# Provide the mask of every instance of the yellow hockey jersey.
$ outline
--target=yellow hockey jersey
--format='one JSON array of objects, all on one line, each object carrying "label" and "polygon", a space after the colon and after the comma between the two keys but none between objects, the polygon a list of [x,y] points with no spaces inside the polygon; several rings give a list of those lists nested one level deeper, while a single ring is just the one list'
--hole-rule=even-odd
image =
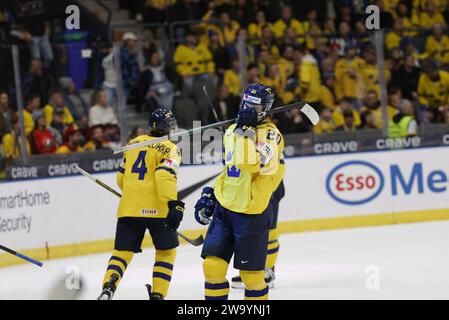
[{"label": "yellow hockey jersey", "polygon": [[[165,141],[146,147],[139,148],[132,150],[126,151],[121,165],[117,173],[117,184],[123,192],[118,209],[118,217],[134,217],[157,218],[166,218],[168,211],[167,201],[173,200],[177,200],[177,175],[179,164],[181,159],[176,146],[170,141]],[[146,135],[142,135],[130,141],[129,144],[132,144],[154,139],[156,138]]]},{"label": "yellow hockey jersey", "polygon": [[284,145],[283,138],[276,126],[270,121],[266,120],[256,128],[255,140],[234,133],[235,124],[231,125],[225,133],[223,140],[224,155],[223,155],[224,169],[215,182],[214,187],[214,193],[219,203],[225,208],[232,211],[247,214],[260,214],[267,208],[272,194],[279,185],[283,177],[283,171],[279,171],[280,165],[283,160],[282,152]]}]

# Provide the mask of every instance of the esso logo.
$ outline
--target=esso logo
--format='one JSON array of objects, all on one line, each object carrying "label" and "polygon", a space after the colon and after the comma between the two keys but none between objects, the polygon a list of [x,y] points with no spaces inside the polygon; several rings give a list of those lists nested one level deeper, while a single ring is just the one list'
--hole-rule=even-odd
[{"label": "esso logo", "polygon": [[370,163],[365,161],[348,161],[336,166],[328,175],[326,181],[326,189],[330,196],[336,201],[348,205],[358,205],[366,203],[376,198],[382,190],[384,185],[384,178],[382,173],[377,167]]}]

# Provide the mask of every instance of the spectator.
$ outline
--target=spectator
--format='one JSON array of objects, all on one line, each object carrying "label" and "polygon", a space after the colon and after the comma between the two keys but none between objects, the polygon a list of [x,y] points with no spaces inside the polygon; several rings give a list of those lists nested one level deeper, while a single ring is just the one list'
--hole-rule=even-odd
[{"label": "spectator", "polygon": [[385,9],[385,4],[384,6],[385,0],[376,0],[375,3],[379,8],[380,10],[380,27],[383,29],[391,29],[393,25],[394,21],[393,15]]},{"label": "spectator", "polygon": [[68,126],[64,133],[64,143],[57,148],[56,153],[61,154],[66,154],[72,152],[82,152],[85,150],[80,146],[82,146],[84,139],[80,129],[79,129],[77,125],[73,124],[69,126]]},{"label": "spectator", "polygon": [[354,43],[356,39],[352,36],[351,32],[351,28],[349,22],[343,21],[341,21],[338,27],[338,37],[336,38],[331,39],[331,46],[337,51],[339,56],[343,56],[344,55],[346,50],[346,46]]},{"label": "spectator", "polygon": [[209,41],[209,50],[212,55],[216,73],[221,79],[225,71],[226,68],[227,70],[230,66],[230,59],[228,50],[220,42],[218,33],[211,31]]},{"label": "spectator", "polygon": [[127,100],[131,91],[139,78],[140,72],[137,57],[136,47],[137,43],[137,37],[134,33],[130,32],[126,32],[123,36],[123,45],[120,49],[120,59],[124,91],[125,99]]},{"label": "spectator", "polygon": [[[363,80],[364,78],[363,84],[365,89],[365,93],[371,90],[375,90],[378,96],[380,97],[380,91],[379,76],[377,62],[376,51],[373,46],[367,46],[364,50],[364,54],[365,64],[362,72]],[[391,73],[385,65],[384,78],[387,86],[391,77]]]},{"label": "spectator", "polygon": [[[278,39],[283,37],[285,31],[288,27],[292,27],[294,29],[297,36],[301,36],[305,34],[304,26],[301,22],[293,17],[292,8],[286,5],[286,6],[282,7],[281,12],[281,18],[277,20],[273,27],[273,31],[275,35]],[[303,43],[304,39],[302,38],[299,43]]]},{"label": "spectator", "polygon": [[343,112],[343,117],[344,121],[342,125],[338,126],[335,130],[336,131],[342,131],[351,132],[356,130],[357,128],[355,124],[355,121],[353,112],[349,110],[347,110]]},{"label": "spectator", "polygon": [[104,71],[104,79],[102,87],[105,91],[108,97],[108,105],[109,105],[115,108],[117,107],[117,82],[118,78],[114,63],[114,54],[112,44],[108,44],[105,49],[107,52],[106,56],[102,59],[102,64]]},{"label": "spectator", "polygon": [[392,75],[391,86],[400,88],[403,94],[404,98],[411,100],[416,99],[417,95],[417,91],[418,83],[420,75],[420,70],[414,64],[414,59],[412,55],[405,56],[404,62],[399,68],[399,69],[394,71]]},{"label": "spectator", "polygon": [[272,60],[272,62],[276,62],[280,57],[280,51],[278,46],[273,32],[271,28],[267,25],[265,25],[262,29],[262,34],[257,43],[257,47],[259,51],[259,52],[263,50],[267,50]]},{"label": "spectator", "polygon": [[389,127],[389,137],[393,138],[397,138],[411,136],[415,136],[417,133],[417,123],[414,117],[414,109],[412,103],[408,100],[404,99],[399,102],[399,112],[394,116],[392,120],[390,120]]},{"label": "spectator", "polygon": [[250,40],[248,38],[248,33],[246,29],[242,28],[238,30],[237,35],[237,39],[235,43],[233,43],[229,48],[228,44],[231,59],[233,59],[237,58],[242,55],[240,51],[238,46],[241,41],[243,45],[243,54],[242,60],[247,62],[245,63],[254,63],[256,60],[256,48],[251,43],[250,45]]},{"label": "spectator", "polygon": [[364,112],[369,111],[373,117],[374,118],[374,122],[377,128],[382,128],[382,110],[380,107],[380,103],[379,98],[376,91],[372,90],[367,93],[367,94],[364,100],[364,106],[361,107],[361,112]]},{"label": "spectator", "polygon": [[267,21],[265,12],[262,10],[260,10],[256,12],[255,18],[255,22],[249,24],[248,29],[248,36],[249,36],[251,40],[259,39],[262,35],[262,30],[264,26],[268,26],[271,28],[273,28],[272,24]]},{"label": "spectator", "polygon": [[259,70],[256,64],[249,64],[247,68],[247,80],[246,82],[250,84],[260,82],[260,75]]},{"label": "spectator", "polygon": [[441,13],[437,11],[437,8],[434,1],[432,0],[428,0],[426,4],[426,6],[425,11],[422,11],[419,16],[419,23],[420,27],[427,29],[431,29],[436,23],[441,24],[441,26],[445,27],[446,25],[444,18]]},{"label": "spectator", "polygon": [[0,91],[0,137],[1,137],[6,133],[11,131],[11,123],[12,113],[9,104],[9,96],[7,92],[5,91]]},{"label": "spectator", "polygon": [[323,107],[332,110],[334,110],[336,106],[335,105],[335,75],[332,73],[325,73],[323,76],[323,83],[320,88],[320,92],[321,100],[320,102]]},{"label": "spectator", "polygon": [[24,77],[23,82],[23,92],[24,96],[28,96],[34,93],[38,93],[41,98],[42,102],[49,100],[48,94],[50,90],[54,85],[54,81],[49,72],[44,73],[42,64],[41,60],[37,59],[32,59],[30,65],[29,73]]},{"label": "spectator", "polygon": [[295,133],[302,133],[309,132],[311,128],[311,124],[301,113],[297,108],[294,108],[280,116],[279,122],[279,126],[283,132],[288,134]]},{"label": "spectator", "polygon": [[224,74],[223,81],[224,83],[228,88],[231,94],[235,95],[239,95],[241,90],[240,77],[240,63],[238,57],[234,57],[231,61],[231,69],[226,70]]},{"label": "spectator", "polygon": [[428,60],[423,63],[422,69],[422,73],[420,76],[418,86],[418,97],[421,105],[430,107],[434,114],[434,122],[441,122],[440,115],[438,111],[439,107],[449,104],[449,73],[442,70],[438,70],[434,62]]},{"label": "spectator", "polygon": [[282,55],[278,62],[279,71],[282,78],[282,80],[285,84],[286,79],[294,72],[294,65],[293,61],[294,51],[294,46],[292,45],[285,45],[282,49]]},{"label": "spectator", "polygon": [[326,133],[330,133],[334,131],[337,127],[337,126],[332,116],[332,110],[328,108],[323,108],[321,111],[319,123],[314,127],[313,128],[313,132],[317,134]]},{"label": "spectator", "polygon": [[393,30],[388,33],[385,40],[385,45],[388,51],[390,51],[394,49],[399,47],[401,41],[404,36],[404,30],[403,21],[401,18],[397,18],[399,19],[396,19],[393,26]]},{"label": "spectator", "polygon": [[419,27],[419,20],[417,15],[412,13],[406,1],[401,1],[397,4],[396,9],[396,11],[395,11],[397,19],[402,19],[402,23],[405,30],[405,35],[409,37],[413,37],[417,35],[416,31],[412,30],[414,28]]},{"label": "spectator", "polygon": [[33,119],[35,123],[35,126],[29,137],[31,147],[32,145],[33,154],[51,154],[55,152],[57,148],[58,144],[55,137],[53,132],[47,128],[47,123],[44,111],[40,110],[33,112]]},{"label": "spectator", "polygon": [[316,9],[312,9],[307,12],[306,21],[303,22],[304,31],[308,34],[306,38],[307,44],[307,48],[311,50],[315,48],[314,37],[314,36],[322,33],[322,32],[321,28],[317,20],[318,16]]},{"label": "spectator", "polygon": [[301,97],[302,97],[302,100],[314,106],[319,112],[321,108],[320,99],[321,101],[320,91],[321,85],[320,74],[316,59],[312,56],[306,48],[302,46],[302,47],[295,51],[297,57],[301,62],[299,69],[299,85],[296,90],[295,93]]},{"label": "spectator", "polygon": [[[218,87],[216,97],[212,103],[217,115],[220,120],[226,120],[236,118],[239,106],[239,99],[231,94],[228,88],[224,83]],[[216,122],[216,120],[211,115],[209,122],[211,123]]]},{"label": "spectator", "polygon": [[237,32],[240,28],[240,25],[237,21],[231,20],[230,14],[226,11],[224,11],[218,16],[220,17],[220,21],[224,29],[224,38],[227,44],[233,43],[235,41]]},{"label": "spectator", "polygon": [[109,143],[105,140],[104,135],[103,126],[101,125],[93,125],[89,130],[89,135],[90,139],[84,146],[84,151],[88,151],[105,150],[110,149],[110,147]]},{"label": "spectator", "polygon": [[53,133],[57,141],[58,145],[62,144],[63,140],[64,133],[68,126],[64,123],[64,112],[62,109],[58,109],[54,112],[53,116],[53,120],[49,128]]},{"label": "spectator", "polygon": [[358,101],[363,95],[363,80],[362,76],[365,63],[357,54],[357,45],[353,42],[348,44],[345,50],[345,56],[339,59],[335,65],[335,75],[336,77],[335,90],[337,101],[345,97],[349,98],[354,107],[359,105]]},{"label": "spectator", "polygon": [[68,107],[65,104],[64,96],[62,90],[58,88],[53,88],[49,94],[50,98],[47,105],[43,108],[47,122],[48,123],[53,123],[53,116],[54,112],[58,109],[63,110],[64,114],[64,124],[69,125],[74,122],[74,118]]},{"label": "spectator", "polygon": [[180,44],[176,49],[174,55],[174,61],[176,65],[176,71],[183,79],[185,90],[190,94],[193,88],[194,82],[198,81],[205,82],[216,82],[215,67],[212,55],[208,48],[198,43],[197,35],[191,31],[186,36],[186,40],[185,44]]},{"label": "spectator", "polygon": [[[360,113],[352,107],[352,102],[350,98],[345,97],[340,100],[337,109],[333,112],[332,116],[337,127],[340,127],[340,130],[344,129],[346,123],[345,114],[352,113],[353,117],[352,116],[352,121],[355,128],[361,124]],[[352,128],[352,125],[351,127],[348,128]]]},{"label": "spectator", "polygon": [[19,31],[19,38],[29,44],[30,51],[32,59],[43,59],[45,69],[49,67],[53,59],[53,53],[49,38],[49,26],[46,20],[46,15],[45,0],[18,0],[16,4],[15,10],[17,21],[23,25],[23,31]]},{"label": "spectator", "polygon": [[23,111],[23,113],[24,127],[26,136],[30,136],[29,135],[34,128],[33,112],[40,110],[41,106],[41,99],[38,94],[31,94],[27,99],[27,103]]},{"label": "spectator", "polygon": [[[12,115],[12,127],[11,131],[5,134],[2,139],[2,144],[4,157],[7,164],[11,163],[22,155],[22,150],[21,145],[22,147],[21,131],[19,121],[17,114]],[[30,154],[30,146],[26,138],[26,145],[27,153]]]},{"label": "spectator", "polygon": [[104,125],[104,140],[109,144],[110,148],[114,148],[119,146],[120,144],[120,129],[117,124],[113,124],[107,123],[109,124]]},{"label": "spectator", "polygon": [[151,112],[161,107],[171,110],[173,106],[175,93],[174,92],[174,88],[168,77],[165,65],[157,51],[153,51],[150,55],[149,64],[142,73],[139,81],[138,88],[140,100],[143,100],[150,111]]},{"label": "spectator", "polygon": [[426,38],[425,51],[427,57],[435,60],[443,64],[449,64],[449,37],[443,33],[442,25],[438,23],[433,26],[433,34]]},{"label": "spectator", "polygon": [[131,131],[131,132],[130,136],[128,140],[131,140],[137,137],[144,135],[148,134],[147,133],[145,128],[140,126],[135,126]]},{"label": "spectator", "polygon": [[61,91],[64,97],[64,103],[72,114],[75,120],[79,120],[88,114],[88,108],[87,104],[85,100],[77,89],[73,81],[70,77],[62,77],[58,80],[61,87]]},{"label": "spectator", "polygon": [[360,113],[361,121],[360,129],[376,129],[380,128],[376,125],[375,121],[375,118],[370,110],[365,110]]},{"label": "spectator", "polygon": [[117,124],[118,122],[115,114],[113,108],[108,105],[108,97],[105,91],[99,90],[94,93],[93,98],[93,105],[89,111],[89,117],[88,124],[89,122],[89,127],[100,124],[102,125],[109,124]]},{"label": "spectator", "polygon": [[284,85],[285,85],[284,81],[281,76],[278,65],[276,64],[272,64],[267,67],[265,74],[261,79],[260,82],[265,85],[269,86],[275,90],[277,96],[282,97],[284,94]]}]

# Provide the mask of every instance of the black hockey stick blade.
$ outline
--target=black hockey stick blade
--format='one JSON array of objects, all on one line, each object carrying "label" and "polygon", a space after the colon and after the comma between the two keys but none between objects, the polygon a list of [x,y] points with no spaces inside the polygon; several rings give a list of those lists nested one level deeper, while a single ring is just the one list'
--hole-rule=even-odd
[{"label": "black hockey stick blade", "polygon": [[203,235],[201,235],[197,238],[193,239],[191,239],[178,232],[178,236],[179,236],[183,239],[190,244],[194,246],[199,246],[203,244],[204,243],[204,239]]}]

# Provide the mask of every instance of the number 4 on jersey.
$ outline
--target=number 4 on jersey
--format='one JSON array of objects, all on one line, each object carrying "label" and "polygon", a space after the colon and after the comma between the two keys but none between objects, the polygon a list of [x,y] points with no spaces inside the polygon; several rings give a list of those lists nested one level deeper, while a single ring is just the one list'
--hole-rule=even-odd
[{"label": "number 4 on jersey", "polygon": [[135,162],[134,163],[132,167],[132,173],[137,173],[139,174],[138,178],[139,180],[143,180],[148,170],[147,169],[145,159],[147,151],[140,151]]}]

